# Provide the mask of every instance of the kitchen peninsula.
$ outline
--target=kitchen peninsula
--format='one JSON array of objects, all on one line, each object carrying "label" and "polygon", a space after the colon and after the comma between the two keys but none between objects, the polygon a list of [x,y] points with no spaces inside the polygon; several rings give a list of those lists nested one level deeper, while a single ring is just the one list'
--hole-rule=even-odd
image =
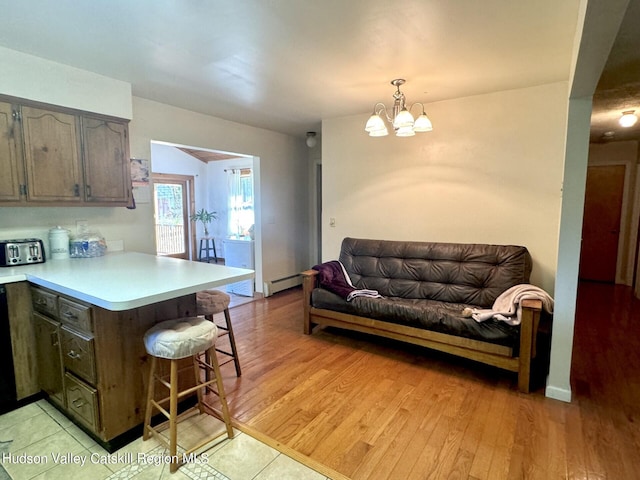
[{"label": "kitchen peninsula", "polygon": [[50,260],[41,264],[0,269],[0,283],[6,284],[10,300],[10,311],[16,382],[20,397],[43,390],[54,404],[110,450],[116,449],[136,433],[143,421],[148,367],[147,358],[142,339],[146,330],[159,321],[196,314],[195,292],[255,277],[253,270],[183,260],[131,252],[113,252],[101,257],[58,260]]}]

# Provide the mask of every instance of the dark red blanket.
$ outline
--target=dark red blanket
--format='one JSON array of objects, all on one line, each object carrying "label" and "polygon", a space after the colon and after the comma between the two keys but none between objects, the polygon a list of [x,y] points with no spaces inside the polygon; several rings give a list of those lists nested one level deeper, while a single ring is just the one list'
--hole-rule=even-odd
[{"label": "dark red blanket", "polygon": [[376,290],[359,289],[355,288],[342,264],[338,261],[334,260],[311,267],[318,271],[319,283],[321,287],[334,293],[349,301],[358,296],[365,296],[375,298],[382,298]]}]

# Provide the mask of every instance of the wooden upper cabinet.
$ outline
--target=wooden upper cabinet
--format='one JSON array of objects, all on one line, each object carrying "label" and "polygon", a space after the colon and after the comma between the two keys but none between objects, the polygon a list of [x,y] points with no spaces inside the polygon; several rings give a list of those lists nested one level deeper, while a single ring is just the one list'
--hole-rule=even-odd
[{"label": "wooden upper cabinet", "polygon": [[128,206],[131,202],[131,181],[129,155],[128,120],[61,107],[0,95],[0,206],[15,206],[19,205]]},{"label": "wooden upper cabinet", "polygon": [[74,203],[82,203],[81,190],[83,186],[80,158],[79,118],[74,115],[24,106],[22,110],[22,119],[25,148],[25,161],[27,184],[27,201],[40,201]]},{"label": "wooden upper cabinet", "polygon": [[18,119],[20,108],[9,103],[0,102],[0,170],[2,173],[0,176],[0,202],[20,202],[24,199],[21,195],[21,187],[24,183],[21,128]]},{"label": "wooden upper cabinet", "polygon": [[84,176],[85,180],[85,198],[87,202],[96,202],[100,203],[109,202],[127,203],[129,201],[131,185],[128,148],[128,129],[126,123],[111,121],[99,118],[84,116],[82,120]]}]

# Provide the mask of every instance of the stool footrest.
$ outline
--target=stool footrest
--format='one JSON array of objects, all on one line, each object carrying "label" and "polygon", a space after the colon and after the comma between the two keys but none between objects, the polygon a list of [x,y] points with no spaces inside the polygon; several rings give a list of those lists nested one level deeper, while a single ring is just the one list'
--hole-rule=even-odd
[{"label": "stool footrest", "polygon": [[[201,448],[206,444],[212,442],[226,433],[227,438],[234,438],[234,433],[231,418],[228,407],[216,352],[214,346],[210,343],[206,351],[206,361],[201,360],[198,353],[194,353],[191,357],[192,365],[192,379],[186,389],[179,391],[179,372],[178,359],[168,359],[170,363],[170,379],[168,383],[156,371],[158,357],[151,355],[151,361],[147,389],[147,399],[143,432],[143,441],[153,436],[168,449],[171,460],[169,467],[171,473],[175,472],[183,462],[185,453],[178,454],[178,422],[196,410],[201,414],[207,413],[223,422],[225,429],[222,433],[211,435],[207,438],[199,441],[198,445],[186,451],[186,455],[190,454]],[[182,413],[178,413],[178,404],[181,398],[194,394],[197,394],[197,404]],[[204,401],[204,396],[208,390],[217,395],[222,409],[218,410]],[[155,388],[157,382],[169,389],[169,396],[159,400],[155,400]],[[154,409],[158,410],[167,420],[155,426],[150,425]],[[200,369],[205,368],[206,377],[203,381]],[[168,434],[163,432],[168,429]]]},{"label": "stool footrest", "polygon": [[[229,438],[235,438],[235,431],[230,436],[226,430],[206,437],[196,445],[178,455],[177,462],[177,466],[179,466],[183,463],[180,459],[181,456],[187,456],[200,449],[205,445],[225,435]],[[166,430],[169,425],[169,419],[156,426],[147,426],[148,431],[167,449],[170,449],[170,442],[162,435],[162,431]],[[178,422],[186,416],[191,416],[197,409],[197,405],[189,409],[178,416],[176,420]],[[212,414],[219,419],[224,421],[220,412],[207,404],[203,404],[211,411],[210,414]]]}]

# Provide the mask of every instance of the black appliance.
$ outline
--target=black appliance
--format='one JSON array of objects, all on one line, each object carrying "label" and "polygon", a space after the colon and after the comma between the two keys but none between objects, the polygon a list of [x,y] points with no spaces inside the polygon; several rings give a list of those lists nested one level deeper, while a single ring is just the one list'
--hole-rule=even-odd
[{"label": "black appliance", "polygon": [[17,396],[15,382],[15,378],[9,320],[6,286],[0,284],[0,364],[2,367],[0,370],[0,415],[17,407]]}]

